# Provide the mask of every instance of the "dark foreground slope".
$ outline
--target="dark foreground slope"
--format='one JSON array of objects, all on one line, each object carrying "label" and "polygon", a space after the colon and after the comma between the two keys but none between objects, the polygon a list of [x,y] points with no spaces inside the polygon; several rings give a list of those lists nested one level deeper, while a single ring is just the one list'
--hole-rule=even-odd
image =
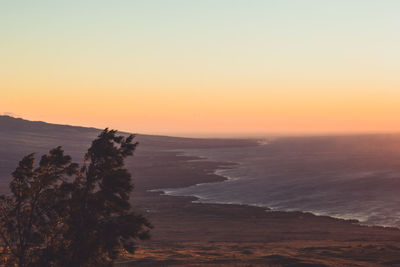
[{"label": "dark foreground slope", "polygon": [[[128,165],[133,173],[136,186],[132,200],[135,208],[149,217],[155,227],[150,241],[138,244],[139,250],[133,257],[128,255],[120,260],[119,266],[174,266],[178,265],[193,266],[362,266],[400,266],[400,230],[379,227],[363,227],[353,222],[295,212],[267,212],[262,208],[234,205],[196,204],[191,202],[195,198],[187,197],[171,197],[148,192],[149,189],[186,186],[202,182],[221,181],[225,178],[212,174],[215,169],[222,166],[229,168],[229,164],[221,162],[192,161],[190,157],[180,155],[179,149],[188,148],[256,145],[254,140],[219,140],[179,138],[156,136],[138,135],[137,139],[140,143],[134,157],[128,161]],[[32,152],[41,155],[53,147],[62,145],[67,153],[72,155],[75,161],[81,161],[83,153],[100,130],[96,129],[48,124],[41,122],[33,122],[2,116],[0,120],[0,171],[1,191],[6,192],[10,174],[22,156]]]}]

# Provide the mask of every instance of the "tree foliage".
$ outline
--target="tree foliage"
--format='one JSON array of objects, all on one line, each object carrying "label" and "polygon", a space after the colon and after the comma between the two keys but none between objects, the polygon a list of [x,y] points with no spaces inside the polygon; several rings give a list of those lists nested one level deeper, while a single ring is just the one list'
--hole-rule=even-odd
[{"label": "tree foliage", "polygon": [[129,200],[133,187],[130,174],[124,165],[125,158],[132,155],[138,143],[133,141],[134,136],[125,137],[116,135],[116,131],[105,129],[92,143],[85,156],[85,161],[81,166],[71,162],[71,156],[65,155],[61,147],[54,148],[46,155],[42,156],[37,168],[34,162],[34,154],[30,154],[22,159],[13,174],[10,184],[11,195],[0,195],[0,240],[2,248],[2,264],[11,266],[110,266],[123,249],[129,252],[133,253],[135,249],[135,240],[139,239],[143,240],[149,238],[149,231],[152,227],[145,217],[132,211]]}]

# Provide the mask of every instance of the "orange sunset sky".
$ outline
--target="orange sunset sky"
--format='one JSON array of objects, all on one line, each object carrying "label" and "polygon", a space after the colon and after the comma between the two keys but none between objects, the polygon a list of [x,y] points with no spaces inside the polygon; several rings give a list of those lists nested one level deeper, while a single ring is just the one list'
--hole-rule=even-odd
[{"label": "orange sunset sky", "polygon": [[189,136],[259,136],[271,134],[314,134],[400,131],[400,1],[346,0],[333,1],[303,0],[261,1],[217,0],[186,1],[182,0],[116,1],[5,1],[0,4],[0,113],[9,114],[26,119],[103,128],[108,127],[131,132]]}]

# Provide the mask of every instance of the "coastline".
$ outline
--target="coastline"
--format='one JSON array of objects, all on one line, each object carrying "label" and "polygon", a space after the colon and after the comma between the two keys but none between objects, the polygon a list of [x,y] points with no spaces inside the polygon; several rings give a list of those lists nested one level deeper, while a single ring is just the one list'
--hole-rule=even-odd
[{"label": "coastline", "polygon": [[[184,187],[170,187],[153,189],[152,192],[159,192],[164,195],[175,196],[195,197],[196,199],[192,203],[213,204],[232,204],[259,207],[269,211],[294,212],[310,213],[316,216],[327,216],[331,218],[356,222],[364,226],[373,226],[391,228],[400,228],[397,224],[392,224],[389,222],[381,221],[381,223],[373,222],[369,221],[369,215],[361,213],[335,212],[333,213],[328,210],[318,209],[313,210],[311,209],[294,209],[293,207],[289,207],[282,209],[262,203],[256,203],[226,200],[224,201],[219,201],[218,198],[207,198],[207,194],[204,195],[193,193],[196,189],[189,190],[185,192],[185,189],[189,189],[196,186],[217,184],[244,179],[233,172],[226,172],[226,170],[230,170],[238,168],[244,163],[240,162],[228,161],[223,161],[223,157],[212,154],[210,159],[207,153],[201,155],[203,148],[199,152],[195,150],[193,154],[193,149],[184,149],[182,150],[174,150],[181,156],[190,157],[190,162],[214,162],[219,163],[215,167],[211,174],[215,177],[215,180],[200,181],[200,182],[194,184],[190,184]],[[258,140],[256,146],[264,146],[270,143],[265,141],[263,142]]]}]

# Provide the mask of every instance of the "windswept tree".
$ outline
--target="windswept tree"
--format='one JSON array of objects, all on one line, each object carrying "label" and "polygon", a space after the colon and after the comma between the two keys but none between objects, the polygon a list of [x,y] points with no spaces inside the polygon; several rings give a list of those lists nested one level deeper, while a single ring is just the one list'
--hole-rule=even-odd
[{"label": "windswept tree", "polygon": [[47,257],[45,254],[59,242],[62,234],[68,228],[63,222],[67,212],[67,204],[70,193],[68,189],[64,190],[68,184],[67,180],[77,171],[77,165],[72,163],[70,157],[64,155],[60,147],[50,150],[49,155],[43,155],[37,168],[34,167],[34,156],[31,154],[25,157],[20,161],[19,165],[13,173],[13,178],[10,184],[10,188],[12,195],[8,196],[4,195],[0,196],[0,239],[2,244],[3,254],[3,263],[7,265],[32,266]]},{"label": "windswept tree", "polygon": [[0,196],[0,240],[2,248],[2,260],[5,265],[16,266],[110,266],[123,249],[133,253],[135,249],[135,240],[139,239],[143,240],[149,238],[149,231],[152,226],[142,215],[132,212],[129,200],[133,187],[131,176],[124,164],[125,158],[132,155],[137,145],[133,140],[134,136],[125,137],[116,135],[116,131],[106,129],[93,142],[85,156],[85,163],[81,166],[71,162],[71,157],[65,155],[59,146],[42,157],[37,167],[35,167],[33,154],[24,157],[15,171],[10,186],[11,194]]}]

